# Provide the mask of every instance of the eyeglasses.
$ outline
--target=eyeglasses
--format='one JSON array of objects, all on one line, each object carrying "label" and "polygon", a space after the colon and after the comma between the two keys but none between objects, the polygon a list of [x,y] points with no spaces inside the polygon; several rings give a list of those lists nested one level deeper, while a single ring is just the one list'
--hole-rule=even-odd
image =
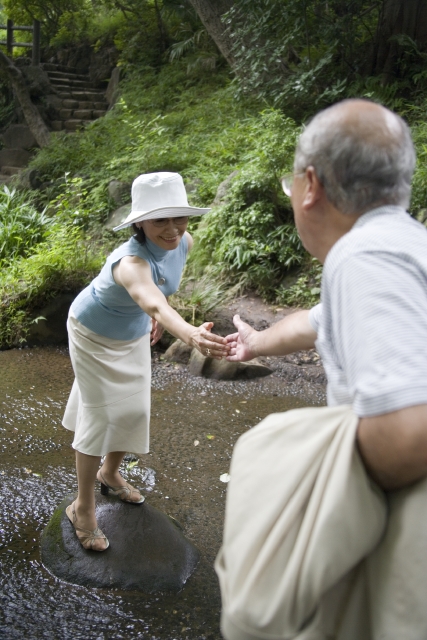
[{"label": "eyeglasses", "polygon": [[291,173],[285,174],[280,180],[282,188],[285,194],[289,197],[291,197],[294,180],[295,177],[305,175],[305,171],[301,171],[303,172]]},{"label": "eyeglasses", "polygon": [[180,217],[166,218],[162,218],[152,219],[148,220],[150,223],[159,228],[167,226],[170,220],[172,220],[174,224],[178,225],[178,226],[186,224],[188,221],[188,216],[184,216]]}]

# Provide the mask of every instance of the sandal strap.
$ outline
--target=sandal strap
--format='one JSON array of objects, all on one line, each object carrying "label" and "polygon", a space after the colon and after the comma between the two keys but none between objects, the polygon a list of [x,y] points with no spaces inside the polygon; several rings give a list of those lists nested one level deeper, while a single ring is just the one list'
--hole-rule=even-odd
[{"label": "sandal strap", "polygon": [[101,470],[98,471],[101,481],[112,493],[118,497],[123,500],[122,496],[127,496],[125,497],[130,498],[133,492],[140,493],[140,491],[127,483],[123,485],[116,487],[107,484],[101,471]]},{"label": "sandal strap", "polygon": [[[85,549],[92,548],[95,541],[99,539],[103,539],[108,543],[107,537],[98,526],[93,530],[88,530],[84,528],[77,526],[76,523],[77,519],[75,511],[75,500],[72,505],[72,516],[73,518],[71,522],[76,532],[78,531],[84,533],[84,536],[78,538],[80,542]],[[90,547],[86,547],[84,543],[88,542]]]}]

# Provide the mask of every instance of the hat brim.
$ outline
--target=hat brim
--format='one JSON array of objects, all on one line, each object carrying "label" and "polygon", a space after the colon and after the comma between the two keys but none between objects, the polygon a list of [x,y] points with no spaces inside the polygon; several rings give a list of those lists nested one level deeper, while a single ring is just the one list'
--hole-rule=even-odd
[{"label": "hat brim", "polygon": [[211,208],[200,208],[187,206],[189,207],[175,207],[161,208],[146,212],[133,211],[126,219],[123,223],[113,228],[114,232],[125,228],[137,222],[141,222],[147,220],[162,218],[168,218],[188,216],[198,216],[203,215],[211,211]]}]

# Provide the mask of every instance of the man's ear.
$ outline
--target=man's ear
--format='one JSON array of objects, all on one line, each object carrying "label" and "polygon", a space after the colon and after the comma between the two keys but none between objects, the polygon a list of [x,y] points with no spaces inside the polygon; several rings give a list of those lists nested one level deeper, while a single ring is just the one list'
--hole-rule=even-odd
[{"label": "man's ear", "polygon": [[306,170],[306,184],[302,204],[304,208],[309,209],[315,205],[320,199],[323,193],[323,187],[320,182],[313,166],[309,166]]}]

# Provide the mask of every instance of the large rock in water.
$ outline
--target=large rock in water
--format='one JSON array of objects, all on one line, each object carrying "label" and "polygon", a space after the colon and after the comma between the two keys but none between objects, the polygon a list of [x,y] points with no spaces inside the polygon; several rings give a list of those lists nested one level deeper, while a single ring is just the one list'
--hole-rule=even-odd
[{"label": "large rock in water", "polygon": [[272,369],[266,366],[255,359],[248,362],[230,362],[225,359],[218,360],[203,356],[197,349],[193,349],[189,362],[189,370],[192,375],[221,380],[248,380],[269,375],[273,372]]},{"label": "large rock in water", "polygon": [[127,590],[138,590],[148,593],[159,591],[179,591],[193,572],[199,560],[199,552],[184,536],[177,521],[146,503],[139,505],[128,504],[115,497],[106,497],[96,493],[96,514],[98,525],[108,538],[110,545],[106,551],[100,552],[85,550],[78,540],[73,527],[65,512],[66,507],[73,501],[74,497],[68,496],[55,511],[42,536],[41,543],[41,552],[42,562],[49,571],[59,578],[67,582],[88,587],[107,588],[115,588]]}]

